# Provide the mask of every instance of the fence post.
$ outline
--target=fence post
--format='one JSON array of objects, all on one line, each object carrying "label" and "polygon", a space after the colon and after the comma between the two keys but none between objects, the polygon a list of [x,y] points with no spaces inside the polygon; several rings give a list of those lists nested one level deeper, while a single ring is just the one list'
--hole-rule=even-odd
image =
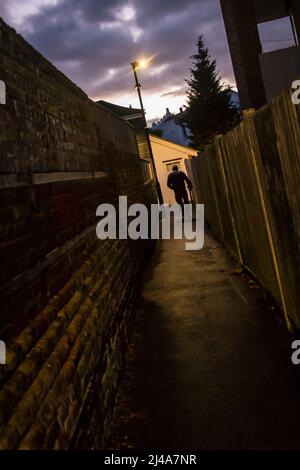
[{"label": "fence post", "polygon": [[222,153],[220,147],[220,140],[223,136],[224,135],[220,134],[216,136],[215,142],[220,165],[221,172],[224,183],[226,197],[227,199],[230,216],[230,217],[232,224],[234,235],[235,240],[238,253],[238,257],[240,264],[243,264],[243,260],[239,241],[237,232],[235,219],[233,213],[229,195],[229,191],[227,181],[222,155]]}]

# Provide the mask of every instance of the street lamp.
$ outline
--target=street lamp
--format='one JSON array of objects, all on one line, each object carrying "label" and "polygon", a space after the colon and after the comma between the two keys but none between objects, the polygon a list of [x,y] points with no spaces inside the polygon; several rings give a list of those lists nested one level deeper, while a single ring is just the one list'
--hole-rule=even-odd
[{"label": "street lamp", "polygon": [[153,169],[156,187],[158,199],[160,204],[163,204],[163,198],[160,185],[157,174],[151,143],[149,132],[146,122],[145,111],[143,104],[141,92],[141,85],[138,80],[137,71],[138,68],[144,68],[147,66],[151,59],[142,60],[131,63],[135,80],[135,87],[137,90],[138,95],[143,118],[146,124],[145,129],[146,138],[150,156],[151,161]]}]

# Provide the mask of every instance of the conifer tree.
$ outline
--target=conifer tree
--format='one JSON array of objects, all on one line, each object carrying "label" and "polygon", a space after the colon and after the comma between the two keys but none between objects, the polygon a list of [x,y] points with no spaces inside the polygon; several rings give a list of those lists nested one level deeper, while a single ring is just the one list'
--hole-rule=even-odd
[{"label": "conifer tree", "polygon": [[201,150],[206,145],[212,142],[216,135],[226,132],[236,125],[239,119],[239,110],[232,104],[231,87],[222,85],[219,73],[216,67],[216,61],[212,60],[206,47],[202,36],[200,36],[197,43],[198,53],[192,56],[193,62],[193,67],[190,71],[190,77],[187,81],[189,86],[187,94],[188,100],[188,108],[186,118],[186,123],[193,133],[195,147]]}]

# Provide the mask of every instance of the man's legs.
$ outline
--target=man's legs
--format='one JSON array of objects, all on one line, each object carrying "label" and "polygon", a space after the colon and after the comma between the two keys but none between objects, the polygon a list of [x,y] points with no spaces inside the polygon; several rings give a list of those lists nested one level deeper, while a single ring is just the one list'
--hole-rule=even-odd
[{"label": "man's legs", "polygon": [[177,203],[183,206],[183,204],[189,204],[189,202],[188,195],[186,190],[180,190],[182,191],[175,192],[175,199]]},{"label": "man's legs", "polygon": [[175,199],[178,205],[179,204],[181,206],[182,210],[182,217],[184,217],[184,204],[189,204],[189,202],[188,195],[186,190],[181,190],[183,191],[175,192]]},{"label": "man's legs", "polygon": [[180,191],[176,191],[175,194],[175,199],[177,203],[183,206],[183,204],[189,204],[189,202],[188,195],[186,190],[182,190]]},{"label": "man's legs", "polygon": [[180,192],[176,191],[175,193],[175,197],[176,203],[182,206],[183,206],[183,198],[181,190]]},{"label": "man's legs", "polygon": [[188,194],[186,190],[185,189],[182,193],[182,197],[184,204],[189,204]]}]

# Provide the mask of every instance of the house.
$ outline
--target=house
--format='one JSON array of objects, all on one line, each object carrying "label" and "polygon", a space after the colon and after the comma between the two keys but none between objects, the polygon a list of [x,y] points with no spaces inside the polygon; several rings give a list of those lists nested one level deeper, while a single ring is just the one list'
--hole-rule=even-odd
[{"label": "house", "polygon": [[146,126],[146,123],[140,108],[125,107],[102,100],[98,101],[97,100],[97,104],[116,115],[122,118],[128,122],[135,128],[144,130]]},{"label": "house", "polygon": [[[185,171],[185,160],[197,156],[197,151],[187,146],[150,134],[150,140],[155,166],[163,197],[164,204],[175,204],[175,199],[174,194],[167,186],[167,181],[168,175],[172,170],[173,165],[177,165],[181,170]],[[141,110],[128,107],[120,106],[103,100],[96,103],[113,114],[117,115],[131,124],[135,129],[137,143],[141,160],[142,169],[145,181],[149,181],[153,176],[153,171],[151,167],[151,161],[149,153],[149,148],[145,136],[146,123],[143,117]]]},{"label": "house", "polygon": [[186,171],[185,164],[185,160],[197,156],[197,151],[189,147],[178,144],[154,135],[150,135],[151,144],[158,178],[160,184],[164,202],[166,204],[175,204],[174,192],[167,187],[167,179],[169,174],[172,170],[172,167],[176,164],[182,171]]},{"label": "house", "polygon": [[[168,107],[166,113],[163,117],[158,123],[154,122],[151,129],[152,133],[156,134],[164,139],[165,139],[183,146],[190,146],[193,141],[193,136],[191,131],[186,124],[185,120],[186,120],[187,109],[180,108],[180,112],[177,114],[171,114]],[[231,99],[232,105],[238,108],[240,107],[239,94],[235,91],[231,89]]]},{"label": "house", "polygon": [[[242,109],[259,108],[284,89],[290,89],[293,81],[300,77],[300,0],[220,0],[237,84],[241,102]],[[285,19],[290,30],[288,34],[292,39],[292,46],[278,49],[282,37],[274,38],[276,49],[263,53],[262,45],[259,30],[270,22]]]},{"label": "house", "polygon": [[178,144],[185,146],[189,146],[191,142],[192,138],[192,134],[184,122],[186,112],[181,108],[178,114],[171,114],[168,107],[166,113],[161,120],[157,123],[154,122],[152,125],[151,131],[155,133],[155,132],[159,131],[162,138]]},{"label": "house", "polygon": [[[120,117],[129,123],[135,130],[136,137],[140,158],[146,162],[150,162],[151,158],[150,157],[146,134],[147,123],[146,122],[142,112],[139,108],[126,107],[115,104],[102,100],[96,102],[100,106],[104,108],[108,111]],[[145,163],[144,168],[151,166]],[[148,167],[147,174],[151,171]]]}]

